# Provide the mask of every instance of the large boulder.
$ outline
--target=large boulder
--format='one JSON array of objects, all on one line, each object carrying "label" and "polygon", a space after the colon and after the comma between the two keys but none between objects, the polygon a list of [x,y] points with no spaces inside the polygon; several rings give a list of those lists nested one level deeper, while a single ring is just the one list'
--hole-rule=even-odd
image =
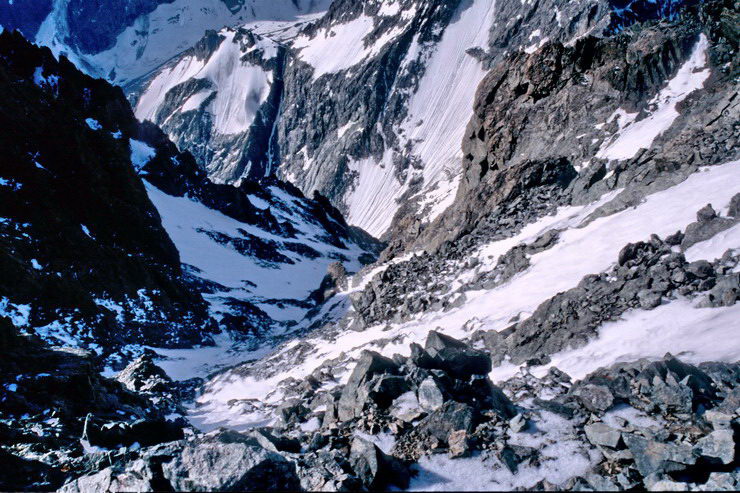
[{"label": "large boulder", "polygon": [[141,356],[132,362],[117,375],[116,379],[130,390],[138,392],[161,392],[169,390],[172,381],[162,368],[156,365],[153,359],[157,354],[150,350],[146,350]]},{"label": "large boulder", "polygon": [[681,243],[681,249],[685,251],[695,244],[713,237],[718,233],[731,227],[738,222],[738,218],[729,218],[719,217],[710,204],[709,204],[697,212],[697,221],[687,226],[684,237]]},{"label": "large boulder", "polygon": [[96,473],[80,477],[66,484],[59,489],[59,493],[73,493],[108,492],[159,491],[172,488],[169,484],[163,483],[156,475],[151,463],[147,460],[139,459],[123,466],[115,465],[104,469]]},{"label": "large boulder", "polygon": [[223,432],[216,435],[203,437],[187,443],[181,451],[170,461],[162,464],[163,475],[176,491],[239,491],[256,490],[273,491],[296,490],[300,488],[300,483],[295,470],[295,465],[287,460],[283,456],[260,447],[255,440],[235,432]]},{"label": "large boulder", "polygon": [[409,487],[410,476],[407,468],[398,460],[385,454],[374,444],[360,437],[355,437],[352,442],[349,460],[354,471],[365,487],[371,490],[387,489],[391,485],[405,489]]},{"label": "large boulder", "polygon": [[455,378],[466,379],[473,375],[486,375],[492,370],[492,363],[489,355],[482,351],[476,350],[458,340],[435,331],[430,331],[427,338],[424,349],[425,355],[418,355],[415,362],[419,367],[426,368],[439,369],[445,371]]},{"label": "large boulder", "polygon": [[387,374],[392,374],[396,372],[398,368],[397,364],[390,359],[383,356],[375,352],[365,350],[361,354],[360,358],[343,390],[338,403],[337,413],[339,421],[346,421],[360,416],[369,398],[369,389],[365,387],[376,375]]}]

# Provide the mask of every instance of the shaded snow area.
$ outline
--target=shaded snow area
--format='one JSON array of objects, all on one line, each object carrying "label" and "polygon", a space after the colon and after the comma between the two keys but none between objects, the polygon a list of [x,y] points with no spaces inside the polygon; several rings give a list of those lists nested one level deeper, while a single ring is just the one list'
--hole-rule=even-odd
[{"label": "shaded snow area", "polygon": [[143,142],[134,139],[130,139],[131,160],[134,167],[138,172],[153,158],[155,157],[156,152],[152,147]]},{"label": "shaded snow area", "polygon": [[183,57],[173,66],[163,69],[149,84],[139,99],[135,113],[140,120],[160,121],[157,115],[167,100],[166,95],[175,87],[190,81],[201,81],[200,86],[208,87],[188,97],[180,107],[166,108],[169,118],[173,113],[197,110],[207,101],[206,111],[212,115],[213,128],[215,132],[224,135],[238,134],[249,129],[259,109],[269,94],[273,78],[272,72],[252,63],[247,55],[259,52],[265,61],[272,59],[277,55],[277,45],[271,41],[259,38],[253,46],[246,46],[246,41],[233,30],[225,29],[219,33],[223,38],[218,49],[210,56],[204,59],[194,54]]},{"label": "shaded snow area", "polygon": [[[263,341],[302,329],[312,321],[304,318],[314,305],[307,297],[320,286],[330,264],[341,261],[348,272],[357,272],[361,266],[358,257],[367,252],[349,241],[345,249],[331,245],[327,239],[329,234],[310,212],[308,201],[273,186],[268,188],[269,200],[259,199],[282,222],[289,222],[296,230],[295,237],[283,237],[234,219],[189,198],[172,196],[145,182],[149,197],[161,216],[163,226],[173,241],[188,272],[205,283],[204,298],[210,303],[212,316],[218,320],[229,314],[240,315],[240,302],[252,303],[261,312],[254,315],[262,320],[267,317],[267,327],[253,327]],[[233,348],[234,341],[227,337],[216,339],[217,347],[188,350],[156,350],[172,359],[161,364],[176,379],[208,375],[216,368],[251,359],[245,347]],[[264,349],[250,345],[257,357],[264,355]]]},{"label": "shaded snow area", "polygon": [[629,114],[619,109],[609,120],[618,119],[619,131],[605,141],[596,155],[599,159],[624,160],[634,157],[640,149],[650,148],[652,144],[659,135],[668,130],[679,115],[677,105],[689,96],[694,91],[703,87],[711,72],[707,65],[707,58],[708,40],[702,33],[689,59],[684,63],[675,76],[648,104],[645,116],[635,122],[638,114]]},{"label": "shaded snow area", "polygon": [[[302,380],[329,359],[335,379],[322,384],[327,388],[345,382],[353,363],[363,349],[371,349],[389,357],[396,353],[408,356],[410,342],[423,343],[432,328],[459,339],[467,339],[478,329],[500,331],[510,326],[514,317],[527,318],[542,303],[559,293],[575,287],[584,276],[608,271],[616,262],[620,250],[628,243],[648,240],[652,233],[664,237],[684,229],[696,220],[696,212],[710,201],[718,211],[726,208],[737,189],[740,161],[702,168],[679,184],[648,196],[638,205],[604,217],[591,215],[598,208],[614,199],[621,191],[614,191],[591,204],[564,207],[526,227],[516,236],[484,245],[475,253],[481,263],[470,269],[468,261],[459,263],[451,278],[438,280],[450,286],[450,296],[459,296],[466,289],[459,305],[446,311],[427,311],[404,323],[390,323],[369,327],[359,332],[334,327],[285,344],[270,355],[232,372],[222,373],[209,382],[194,411],[201,426],[227,425],[240,428],[271,421],[269,404],[278,402],[284,394],[280,383],[291,378]],[[738,327],[740,308],[697,308],[691,299],[678,299],[649,312],[638,310],[626,313],[620,321],[604,324],[597,339],[578,351],[566,351],[553,357],[553,364],[577,378],[601,366],[625,359],[662,357],[668,351],[678,353],[693,362],[712,360],[733,361],[740,359],[740,346],[731,335]],[[516,245],[529,244],[546,232],[561,229],[558,242],[553,246],[529,257],[530,267],[493,289],[470,290],[463,285],[479,272],[493,269],[499,257]],[[686,253],[692,260],[702,258],[712,260],[729,248],[740,248],[736,226],[709,240],[697,244]],[[490,374],[494,381],[509,379],[520,367],[505,363]],[[373,276],[380,275],[387,266],[379,266],[351,282],[357,291]],[[449,471],[450,489],[463,488],[464,475]],[[430,468],[444,468],[444,459],[433,459]],[[470,473],[484,466],[470,458]],[[349,295],[352,289],[337,296],[336,303]],[[507,478],[492,478],[507,485]],[[728,341],[718,347],[716,340]]]},{"label": "shaded snow area", "polygon": [[247,6],[239,5],[232,11],[223,0],[176,0],[170,3],[160,3],[153,12],[139,17],[119,35],[113,47],[98,54],[81,54],[70,48],[64,40],[68,31],[66,17],[69,0],[54,0],[54,8],[42,25],[36,37],[36,43],[50,47],[56,55],[64,52],[78,66],[94,75],[105,77],[117,84],[124,85],[144,76],[178,54],[192,47],[209,30],[219,30],[226,26],[242,26],[254,29],[273,30],[285,23],[295,23],[313,18],[327,9],[332,0],[251,0]]},{"label": "shaded snow area", "polygon": [[[424,71],[416,89],[409,95],[408,112],[398,130],[399,148],[404,149],[411,159],[423,165],[416,170],[410,170],[399,180],[394,163],[394,152],[386,152],[380,161],[372,157],[357,161],[350,161],[349,168],[357,173],[354,187],[344,197],[349,222],[359,226],[377,237],[386,232],[401,204],[400,198],[408,191],[411,184],[422,180],[422,188],[411,200],[419,200],[417,215],[425,222],[431,222],[452,203],[459,183],[460,163],[462,159],[461,144],[466,126],[471,117],[475,92],[486,72],[479,61],[466,52],[472,48],[487,46],[489,33],[493,20],[495,4],[488,0],[461,3],[450,24],[445,29],[439,42],[431,45],[421,43],[415,38],[402,63],[405,71],[415,63],[421,63]],[[308,44],[300,56],[315,67],[317,72],[329,72],[349,67],[378,52],[384,43],[392,42],[393,36],[384,36],[367,47],[353,39],[354,55],[346,57],[347,65],[328,70],[325,55],[338,42],[336,38],[327,38],[324,44]],[[402,95],[410,89],[394,87]],[[361,16],[354,23],[368,23]]]}]

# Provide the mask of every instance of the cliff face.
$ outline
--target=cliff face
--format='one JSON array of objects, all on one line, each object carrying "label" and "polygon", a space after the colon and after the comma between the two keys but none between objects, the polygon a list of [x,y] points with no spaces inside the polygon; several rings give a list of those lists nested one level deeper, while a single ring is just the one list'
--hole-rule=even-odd
[{"label": "cliff face", "polygon": [[[105,343],[147,341],[174,346],[209,341],[205,303],[183,280],[178,251],[162,227],[159,217],[131,163],[130,139],[140,131],[121,90],[79,73],[67,60],[56,61],[49,51],[31,46],[18,34],[6,32],[0,34],[2,100],[0,106],[1,145],[3,154],[0,212],[2,220],[2,279],[0,285],[5,310],[11,302],[21,312],[24,305],[31,307],[23,315],[30,324],[54,332],[54,324],[67,317],[79,322],[79,334]],[[101,314],[100,304],[116,301],[126,306],[125,314]],[[147,303],[154,303],[158,311],[146,310]],[[145,316],[137,316],[137,310],[148,311]],[[101,131],[103,124],[112,131]]]},{"label": "cliff face", "polygon": [[663,22],[602,39],[586,36],[568,47],[558,43],[547,44],[532,54],[517,52],[492,68],[478,89],[473,115],[463,140],[463,175],[454,205],[416,240],[410,239],[410,248],[421,246],[433,248],[472,232],[491,229],[509,203],[532,199],[536,188],[554,188],[552,199],[561,204],[581,204],[608,191],[626,187],[633,189],[659,188],[692,172],[699,165],[725,162],[737,157],[737,59],[734,54],[738,41],[727,19],[737,18],[733,8],[720,3],[700,9],[679,22]]}]

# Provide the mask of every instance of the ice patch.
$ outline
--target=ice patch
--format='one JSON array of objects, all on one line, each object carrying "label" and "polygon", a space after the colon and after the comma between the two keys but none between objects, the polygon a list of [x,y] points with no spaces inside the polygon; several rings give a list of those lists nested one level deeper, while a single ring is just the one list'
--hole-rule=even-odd
[{"label": "ice patch", "polygon": [[101,124],[96,120],[92,118],[87,118],[85,121],[89,128],[95,131],[100,130],[103,128]]},{"label": "ice patch", "polygon": [[156,155],[156,151],[150,146],[143,142],[134,139],[130,139],[131,162],[137,172],[140,172],[147,163]]}]

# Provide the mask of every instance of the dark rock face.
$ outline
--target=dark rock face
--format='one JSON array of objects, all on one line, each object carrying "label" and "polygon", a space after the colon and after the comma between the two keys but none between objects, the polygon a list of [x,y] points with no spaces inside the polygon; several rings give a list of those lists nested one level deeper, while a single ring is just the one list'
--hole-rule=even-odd
[{"label": "dark rock face", "polygon": [[[226,68],[230,64],[243,70],[262,72],[263,82],[253,82],[254,86],[240,95],[243,100],[232,102],[232,108],[250,108],[245,118],[253,115],[253,120],[245,123],[233,123],[234,114],[215,114],[211,106],[216,98],[233,98],[231,91],[235,91],[234,83],[220,87],[209,78],[194,78],[181,81],[160,97],[155,114],[136,114],[142,119],[146,118],[159,125],[178,146],[191,152],[198,162],[219,182],[233,183],[238,180],[258,180],[274,174],[271,168],[276,166],[278,156],[273,155],[274,128],[283,95],[283,78],[286,50],[284,46],[255,34],[248,30],[239,28],[232,31],[210,31],[192,48],[183,52],[158,70],[153,79],[163,70],[175,70],[182,63],[209,63],[214,56],[233,56],[232,51],[243,54],[236,60],[214,60]],[[200,97],[204,100],[196,107],[190,107],[189,102]],[[146,94],[150,81],[136,83],[142,86],[142,94]],[[225,71],[218,77],[227,77],[231,74]],[[233,122],[229,125],[219,122]]]},{"label": "dark rock face", "polygon": [[[66,59],[57,62],[48,50],[29,45],[18,33],[0,33],[0,82],[5,94],[0,103],[0,145],[4,151],[2,174],[5,185],[0,188],[0,213],[6,219],[0,226],[0,294],[14,304],[32,304],[29,323],[40,327],[69,316],[79,321],[79,332],[92,331],[92,338],[108,346],[123,342],[145,342],[179,347],[210,341],[207,315],[202,298],[183,280],[179,256],[131,164],[128,136],[138,136],[138,126],[120,89],[81,74]],[[121,138],[89,127],[86,118],[120,130]],[[122,306],[120,318],[98,306],[105,299]],[[132,313],[149,303],[158,308],[146,317],[137,317]]]},{"label": "dark rock face", "polygon": [[[405,252],[423,248],[434,252],[451,240],[458,242],[485,229],[487,224],[511,215],[506,205],[523,200],[531,201],[531,191],[549,183],[558,185],[547,202],[551,204],[584,203],[618,187],[628,187],[633,194],[643,195],[648,190],[659,190],[684,178],[699,165],[723,163],[737,158],[735,122],[729,114],[737,112],[734,101],[736,83],[730,80],[730,69],[722,64],[733,63],[731,54],[736,44],[732,30],[721,19],[733,16],[733,6],[724,2],[710,2],[686,11],[680,20],[644,25],[607,38],[582,37],[567,47],[558,43],[547,43],[533,53],[512,53],[503,61],[495,64],[478,89],[474,112],[463,141],[464,173],[455,203],[432,225],[420,234],[413,233],[405,243]],[[648,115],[647,104],[688,59],[702,31],[709,41],[708,64],[713,75],[696,94],[682,104],[680,116],[670,128],[656,139],[654,148],[626,159],[614,160],[607,170],[608,158],[599,153],[614,130],[608,126],[617,109]],[[562,170],[547,180],[533,181],[528,177],[540,170],[552,169],[556,162]],[[540,217],[541,212],[524,203],[531,216]]]},{"label": "dark rock face", "polygon": [[[86,351],[61,348],[49,349],[34,337],[17,335],[14,326],[5,318],[0,318],[0,338],[4,353],[0,366],[0,385],[3,389],[0,405],[0,455],[8,466],[15,464],[13,469],[5,468],[0,479],[0,488],[7,490],[54,490],[72,475],[79,475],[90,471],[90,460],[84,459],[82,439],[88,445],[116,448],[138,443],[140,447],[183,438],[184,420],[169,421],[164,418],[171,410],[125,388],[120,382],[100,377],[93,356]],[[35,460],[24,460],[25,451],[32,451]]]}]

